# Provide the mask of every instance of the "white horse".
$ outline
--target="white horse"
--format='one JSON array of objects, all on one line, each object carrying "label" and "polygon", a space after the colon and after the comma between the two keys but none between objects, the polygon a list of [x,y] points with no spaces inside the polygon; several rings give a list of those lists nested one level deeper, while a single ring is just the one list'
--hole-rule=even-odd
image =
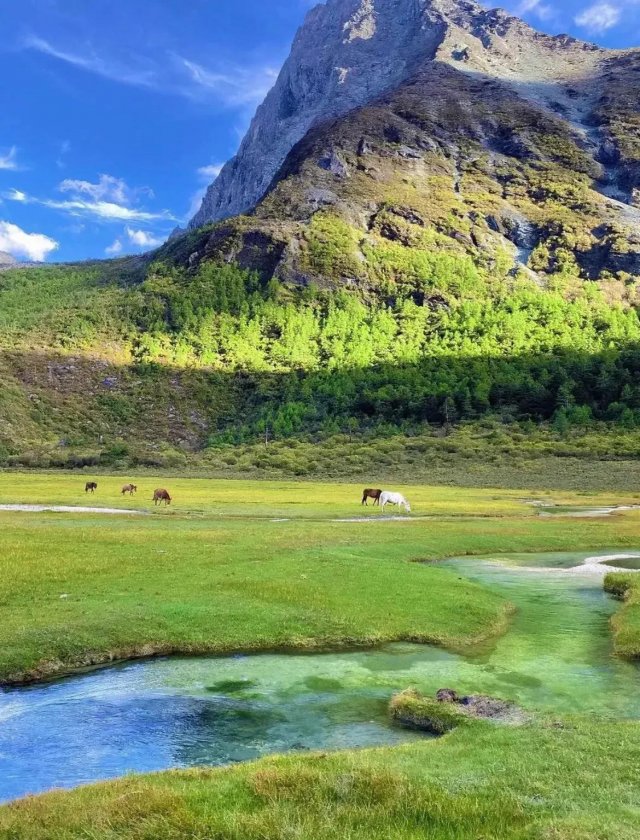
[{"label": "white horse", "polygon": [[382,512],[384,512],[385,506],[388,504],[395,506],[402,507],[409,513],[411,512],[411,508],[408,502],[402,494],[387,491],[383,491],[380,498],[380,507]]}]

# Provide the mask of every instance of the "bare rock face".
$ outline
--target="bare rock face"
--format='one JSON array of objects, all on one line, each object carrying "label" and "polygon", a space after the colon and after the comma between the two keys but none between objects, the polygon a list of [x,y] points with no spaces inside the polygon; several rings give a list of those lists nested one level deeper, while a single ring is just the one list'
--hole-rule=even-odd
[{"label": "bare rock face", "polygon": [[9,268],[14,267],[18,265],[18,261],[11,255],[5,252],[0,251],[0,270]]},{"label": "bare rock face", "polygon": [[[608,52],[564,36],[551,37],[538,33],[523,22],[499,10],[488,11],[473,0],[330,0],[310,11],[273,89],[259,108],[236,157],[228,163],[208,191],[201,208],[192,221],[191,228],[244,213],[260,202],[293,146],[301,140],[312,126],[346,114],[405,82],[431,62],[447,63],[466,73],[477,74],[510,82],[523,96],[547,101],[551,98],[559,109],[570,107],[566,86],[586,78]],[[339,160],[330,164],[340,167]]]}]

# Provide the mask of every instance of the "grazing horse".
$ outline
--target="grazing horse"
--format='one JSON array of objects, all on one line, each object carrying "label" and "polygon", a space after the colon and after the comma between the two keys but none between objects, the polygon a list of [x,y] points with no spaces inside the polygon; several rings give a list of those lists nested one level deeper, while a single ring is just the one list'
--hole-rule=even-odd
[{"label": "grazing horse", "polygon": [[399,493],[385,491],[381,493],[380,502],[380,506],[383,513],[387,504],[400,507],[404,507],[407,512],[411,513],[411,508],[404,496]]},{"label": "grazing horse", "polygon": [[154,493],[153,500],[156,506],[160,503],[160,505],[163,501],[166,505],[170,505],[172,500],[171,496],[166,489],[157,489]]},{"label": "grazing horse", "polygon": [[121,492],[123,496],[127,494],[127,493],[131,496],[133,496],[137,491],[137,486],[132,484],[128,484],[123,487]]},{"label": "grazing horse", "polygon": [[89,492],[93,494],[97,490],[98,486],[96,482],[87,482],[85,486],[85,493],[89,493]]},{"label": "grazing horse", "polygon": [[378,489],[372,489],[368,488],[363,491],[362,505],[368,506],[368,499],[374,499],[374,506],[380,504],[380,498],[382,494],[382,490]]}]

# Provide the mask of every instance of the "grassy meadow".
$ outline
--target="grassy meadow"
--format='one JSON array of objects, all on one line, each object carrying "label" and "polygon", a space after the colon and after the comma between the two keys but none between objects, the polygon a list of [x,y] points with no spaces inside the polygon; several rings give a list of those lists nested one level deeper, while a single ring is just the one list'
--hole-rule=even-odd
[{"label": "grassy meadow", "polygon": [[[138,497],[121,497],[122,478],[99,476],[97,494],[85,495],[83,476],[6,474],[0,482],[0,504],[90,505],[141,510],[145,516],[0,512],[0,571],[3,619],[0,628],[0,680],[7,682],[52,675],[74,667],[157,653],[221,653],[239,650],[316,649],[375,644],[392,640],[430,641],[459,649],[505,631],[510,608],[498,596],[443,569],[414,562],[467,554],[537,550],[569,550],[638,544],[638,514],[601,520],[542,519],[516,492],[402,487],[413,505],[412,517],[382,521],[377,509],[360,507],[361,486],[349,485],[290,484],[132,478],[139,486]],[[169,508],[155,508],[151,502],[154,487],[167,485],[175,501]],[[590,496],[589,503],[600,504],[628,498]],[[570,494],[560,494],[558,502],[576,501]]]},{"label": "grassy meadow", "polygon": [[[146,515],[126,516],[0,511],[0,681],[6,683],[56,676],[78,667],[153,654],[348,648],[398,640],[433,642],[451,649],[464,649],[508,631],[513,607],[502,597],[448,569],[416,561],[490,553],[640,547],[640,510],[598,519],[541,518],[528,500],[595,506],[635,502],[631,492],[589,493],[468,489],[420,486],[399,487],[412,502],[412,516],[398,518],[360,507],[362,485],[235,481],[99,475],[96,495],[83,493],[88,474],[1,473],[0,504],[88,505],[139,510]],[[640,727],[635,724],[543,717],[524,727],[496,729],[477,722],[437,740],[390,749],[276,758],[228,769],[171,772],[30,798],[0,809],[0,839],[31,840],[38,838],[253,840],[347,838],[474,840],[601,840],[637,837],[639,818]],[[150,502],[154,488],[168,487],[175,504],[158,510]],[[121,497],[120,489],[129,479],[140,486],[137,497]]]}]

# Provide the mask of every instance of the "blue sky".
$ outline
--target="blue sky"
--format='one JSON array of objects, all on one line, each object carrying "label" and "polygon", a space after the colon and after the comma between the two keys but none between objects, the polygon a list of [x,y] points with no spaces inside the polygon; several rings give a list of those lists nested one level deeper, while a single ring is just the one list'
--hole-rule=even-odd
[{"label": "blue sky", "polygon": [[[0,74],[5,81],[0,90],[0,248],[22,259],[71,260],[146,251],[193,214],[199,196],[220,165],[234,153],[253,112],[273,82],[311,0],[23,0],[0,0]],[[640,45],[640,0],[506,0],[501,5],[548,32],[566,32],[610,46]]]}]

